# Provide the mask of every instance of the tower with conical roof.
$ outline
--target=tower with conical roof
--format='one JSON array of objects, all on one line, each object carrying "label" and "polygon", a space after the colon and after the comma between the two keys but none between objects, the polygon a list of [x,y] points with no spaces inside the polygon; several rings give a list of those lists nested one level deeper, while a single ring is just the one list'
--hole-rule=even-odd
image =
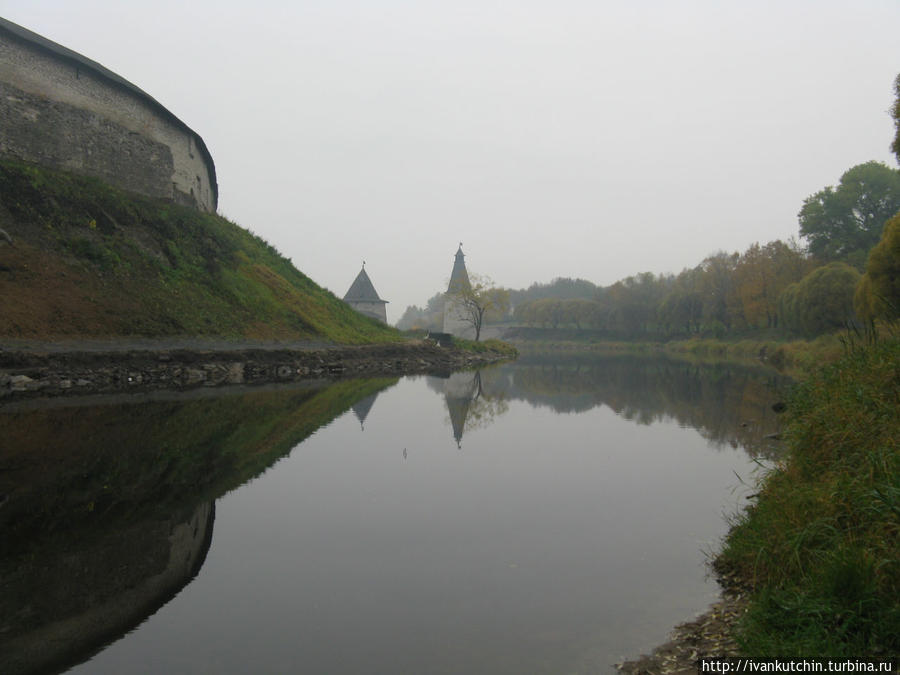
[{"label": "tower with conical roof", "polygon": [[365,262],[363,262],[362,269],[343,298],[354,309],[364,315],[387,324],[386,311],[387,301],[380,299],[365,269]]},{"label": "tower with conical roof", "polygon": [[459,291],[471,288],[462,250],[462,243],[460,243],[454,262],[448,287],[445,297],[443,323],[443,332],[459,337],[468,338],[474,338],[475,333],[473,325],[466,318],[465,309],[458,296]]}]

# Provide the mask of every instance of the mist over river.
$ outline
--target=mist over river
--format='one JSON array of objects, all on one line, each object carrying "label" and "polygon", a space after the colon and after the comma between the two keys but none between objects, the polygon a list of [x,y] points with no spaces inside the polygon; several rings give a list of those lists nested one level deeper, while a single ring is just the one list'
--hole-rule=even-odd
[{"label": "mist over river", "polygon": [[0,668],[1,672],[140,673],[609,673],[614,663],[660,644],[674,625],[699,613],[719,595],[704,563],[727,529],[727,516],[744,505],[759,466],[778,452],[767,436],[778,429],[771,406],[787,383],[773,372],[735,365],[704,365],[635,357],[525,355],[515,363],[450,375],[156,395],[22,402],[0,406],[4,504],[0,516],[6,544],[0,554]]}]

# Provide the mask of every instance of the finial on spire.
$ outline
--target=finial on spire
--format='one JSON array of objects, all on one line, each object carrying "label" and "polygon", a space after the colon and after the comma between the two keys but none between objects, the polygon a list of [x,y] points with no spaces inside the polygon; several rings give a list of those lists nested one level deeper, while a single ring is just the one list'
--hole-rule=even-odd
[{"label": "finial on spire", "polygon": [[364,270],[366,262],[364,259],[362,262],[362,267]]}]

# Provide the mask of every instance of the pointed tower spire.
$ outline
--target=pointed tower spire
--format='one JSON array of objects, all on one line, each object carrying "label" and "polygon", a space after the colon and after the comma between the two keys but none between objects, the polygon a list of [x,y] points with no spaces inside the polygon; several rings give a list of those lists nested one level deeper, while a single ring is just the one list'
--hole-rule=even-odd
[{"label": "pointed tower spire", "polygon": [[462,250],[462,243],[461,241],[458,250],[456,253],[447,292],[451,293],[460,288],[467,288],[471,285],[465,264],[465,256]]}]

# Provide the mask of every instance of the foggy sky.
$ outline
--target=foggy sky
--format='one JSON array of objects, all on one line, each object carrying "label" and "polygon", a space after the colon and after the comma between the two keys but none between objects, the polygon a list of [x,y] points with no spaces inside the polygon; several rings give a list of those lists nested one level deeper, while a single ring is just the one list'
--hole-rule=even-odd
[{"label": "foggy sky", "polygon": [[103,64],[152,95],[204,138],[217,166],[221,213],[265,238],[317,282],[343,297],[363,262],[394,323],[408,304],[420,305],[447,284],[456,247],[462,241],[469,269],[513,289],[565,275],[605,285],[637,272],[678,272],[718,250],[743,251],[749,244],[798,235],[797,214],[805,197],[837,181],[846,169],[872,159],[897,167],[890,152],[892,83],[900,68],[900,3],[895,0],[699,0],[694,2],[574,0],[417,0],[183,1],[161,0],[0,0],[0,15]]}]

